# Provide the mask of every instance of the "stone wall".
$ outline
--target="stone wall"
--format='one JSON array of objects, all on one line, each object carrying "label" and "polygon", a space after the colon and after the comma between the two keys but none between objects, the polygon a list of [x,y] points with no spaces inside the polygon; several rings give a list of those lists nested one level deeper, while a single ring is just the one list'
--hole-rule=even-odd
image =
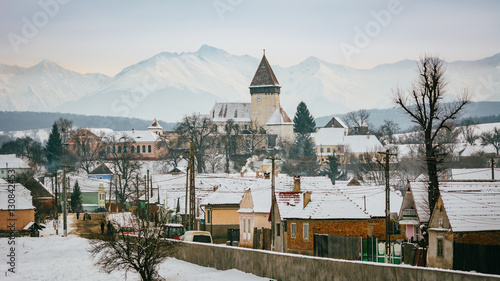
[{"label": "stone wall", "polygon": [[235,269],[263,277],[289,281],[300,280],[334,280],[338,281],[365,280],[377,281],[382,280],[403,280],[407,281],[428,280],[452,280],[457,281],[474,280],[500,280],[500,276],[465,273],[455,271],[407,266],[382,264],[358,261],[349,261],[278,253],[259,250],[254,250],[220,245],[180,242],[182,246],[178,248],[176,258],[192,263],[221,270]]}]

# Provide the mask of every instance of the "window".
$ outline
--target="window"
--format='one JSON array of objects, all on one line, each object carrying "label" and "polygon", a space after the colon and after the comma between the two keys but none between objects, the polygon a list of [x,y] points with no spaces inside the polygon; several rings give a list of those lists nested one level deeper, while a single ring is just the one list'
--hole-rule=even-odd
[{"label": "window", "polygon": [[323,153],[324,151],[324,149],[322,148],[320,148],[320,152]]},{"label": "window", "polygon": [[277,223],[276,226],[276,230],[277,236],[280,236],[280,223]]},{"label": "window", "polygon": [[304,239],[309,239],[309,227],[308,223],[305,223],[303,226],[303,235]]},{"label": "window", "polygon": [[134,148],[135,148],[132,144],[131,149],[131,153],[134,153]]},{"label": "window", "polygon": [[208,225],[209,224],[211,223],[211,218],[210,220],[211,216],[211,211],[209,210],[208,209],[206,213],[207,217],[206,220]]},{"label": "window", "polygon": [[250,221],[250,217],[248,220],[248,230],[247,228],[248,233],[247,236],[248,240],[251,240],[251,232]]},{"label": "window", "polygon": [[151,151],[151,145],[148,145],[148,153],[151,153],[152,149]]},{"label": "window", "polygon": [[437,255],[438,257],[442,257],[444,256],[443,252],[444,248],[443,250],[443,244],[444,242],[442,238],[437,240]]},{"label": "window", "polygon": [[146,146],[144,145],[142,145],[142,152],[145,153],[146,151]]},{"label": "window", "polygon": [[327,148],[327,152],[330,153],[331,152],[330,148]]},{"label": "window", "polygon": [[120,146],[118,146],[118,153],[121,153],[122,151],[122,147]]},{"label": "window", "polygon": [[294,238],[296,237],[296,223],[291,223],[291,237]]},{"label": "window", "polygon": [[137,153],[140,153],[140,145],[137,145],[136,150]]}]

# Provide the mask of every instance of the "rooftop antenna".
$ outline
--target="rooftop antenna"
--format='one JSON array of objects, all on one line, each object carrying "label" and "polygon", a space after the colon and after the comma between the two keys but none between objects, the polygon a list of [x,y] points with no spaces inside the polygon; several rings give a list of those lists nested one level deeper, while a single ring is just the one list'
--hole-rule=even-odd
[{"label": "rooftop antenna", "polygon": [[265,57],[265,49],[263,49],[263,54]]}]

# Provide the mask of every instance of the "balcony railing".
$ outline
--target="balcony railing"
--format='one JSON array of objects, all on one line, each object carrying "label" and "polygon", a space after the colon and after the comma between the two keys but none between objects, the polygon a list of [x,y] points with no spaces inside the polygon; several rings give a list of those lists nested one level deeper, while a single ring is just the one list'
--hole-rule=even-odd
[{"label": "balcony railing", "polygon": [[415,209],[403,209],[403,219],[415,219],[417,218],[417,214]]}]

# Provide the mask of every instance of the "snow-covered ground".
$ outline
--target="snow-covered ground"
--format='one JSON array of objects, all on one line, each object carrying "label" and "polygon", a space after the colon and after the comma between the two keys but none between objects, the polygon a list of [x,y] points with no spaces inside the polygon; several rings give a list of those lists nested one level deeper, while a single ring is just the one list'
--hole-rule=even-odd
[{"label": "snow-covered ground", "polygon": [[[0,280],[94,280],[128,280],[132,281],[140,280],[140,276],[134,272],[117,271],[109,274],[100,271],[98,267],[93,265],[93,258],[87,250],[89,246],[88,240],[80,237],[70,235],[69,237],[60,237],[56,236],[37,238],[15,238],[15,273],[6,272],[9,267],[5,253],[9,253],[9,248],[13,246],[8,244],[8,239],[0,239],[0,253],[2,253],[0,260]],[[159,266],[159,274],[167,280],[269,280],[269,278],[263,278],[236,270],[221,271],[211,268],[203,267],[172,258],[169,258]]]}]

